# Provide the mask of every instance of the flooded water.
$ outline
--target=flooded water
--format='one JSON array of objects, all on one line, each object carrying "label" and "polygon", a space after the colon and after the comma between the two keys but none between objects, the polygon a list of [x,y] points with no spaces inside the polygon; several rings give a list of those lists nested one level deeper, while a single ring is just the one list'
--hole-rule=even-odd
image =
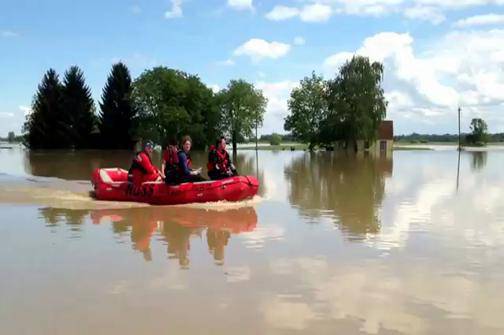
[{"label": "flooded water", "polygon": [[[0,150],[0,334],[210,334],[504,334],[504,284],[504,150],[459,153],[454,150],[430,151],[398,151],[388,158],[358,157],[335,153],[280,152],[260,151],[241,151],[237,159],[241,174],[258,175],[261,185],[259,197],[244,203],[156,207],[130,203],[98,202],[89,197],[89,175],[95,167],[129,166],[130,152],[30,152],[14,148]],[[203,165],[205,154],[194,154],[195,165]]]}]

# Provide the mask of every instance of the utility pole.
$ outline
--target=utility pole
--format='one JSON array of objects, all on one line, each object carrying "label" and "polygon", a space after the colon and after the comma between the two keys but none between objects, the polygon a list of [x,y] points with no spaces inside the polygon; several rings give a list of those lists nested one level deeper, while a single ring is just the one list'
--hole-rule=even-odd
[{"label": "utility pole", "polygon": [[256,153],[258,150],[258,114],[256,111],[256,118],[255,131],[255,135]]},{"label": "utility pole", "polygon": [[459,105],[458,112],[458,150],[461,151],[461,128],[460,123],[461,109]]}]

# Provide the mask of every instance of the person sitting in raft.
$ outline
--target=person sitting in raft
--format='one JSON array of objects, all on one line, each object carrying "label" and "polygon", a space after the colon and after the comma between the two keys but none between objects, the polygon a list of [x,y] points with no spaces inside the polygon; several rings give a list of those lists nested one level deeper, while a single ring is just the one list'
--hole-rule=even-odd
[{"label": "person sitting in raft", "polygon": [[175,138],[171,138],[168,143],[167,147],[163,153],[162,160],[161,171],[163,171],[165,176],[165,182],[168,184],[176,184],[179,178],[179,162],[178,153],[179,149]]},{"label": "person sitting in raft", "polygon": [[237,175],[237,172],[234,166],[231,162],[228,152],[226,150],[226,141],[225,137],[220,137],[217,141],[215,146],[212,145],[209,149],[208,161],[207,165],[208,173],[210,179],[215,180],[226,178]]},{"label": "person sitting in raft", "polygon": [[192,144],[192,139],[188,136],[183,136],[181,143],[182,149],[178,151],[179,167],[179,176],[178,181],[179,183],[190,182],[194,182],[205,181],[205,179],[201,177],[201,168],[197,169],[196,170],[192,169],[192,163],[190,155],[190,152]]},{"label": "person sitting in raft", "polygon": [[135,155],[133,159],[132,164],[129,170],[128,175],[133,183],[139,186],[141,183],[153,181],[161,181],[162,175],[156,167],[152,164],[151,157],[152,153],[154,149],[154,144],[150,141],[146,141],[143,146],[143,150]]}]

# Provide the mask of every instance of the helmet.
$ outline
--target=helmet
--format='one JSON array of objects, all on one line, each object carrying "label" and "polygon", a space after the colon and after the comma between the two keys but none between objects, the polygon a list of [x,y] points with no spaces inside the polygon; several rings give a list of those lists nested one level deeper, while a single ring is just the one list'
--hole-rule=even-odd
[{"label": "helmet", "polygon": [[148,140],[144,143],[143,148],[145,149],[149,148],[153,149],[154,147],[154,143],[152,141]]}]

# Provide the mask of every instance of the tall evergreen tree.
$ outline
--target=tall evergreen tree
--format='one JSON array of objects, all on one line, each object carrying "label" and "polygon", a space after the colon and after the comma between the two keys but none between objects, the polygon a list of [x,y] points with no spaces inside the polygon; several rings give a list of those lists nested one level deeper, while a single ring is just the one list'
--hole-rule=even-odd
[{"label": "tall evergreen tree", "polygon": [[62,94],[63,110],[64,112],[62,120],[67,126],[67,133],[66,138],[68,144],[76,148],[87,148],[91,146],[91,135],[95,124],[96,118],[94,112],[94,104],[89,87],[85,83],[83,72],[77,66],[73,66],[65,72]]},{"label": "tall evergreen tree", "polygon": [[133,139],[135,110],[132,104],[131,99],[132,82],[128,68],[122,63],[118,63],[113,65],[112,69],[102,93],[102,101],[100,105],[101,110],[99,123],[103,146],[107,148],[122,149],[130,149],[133,144]]},{"label": "tall evergreen tree", "polygon": [[33,149],[46,148],[62,148],[68,145],[65,139],[65,125],[62,119],[62,87],[55,69],[49,69],[44,76],[33,99],[32,108],[33,112],[28,116],[23,128],[27,132],[25,139],[27,146]]}]

